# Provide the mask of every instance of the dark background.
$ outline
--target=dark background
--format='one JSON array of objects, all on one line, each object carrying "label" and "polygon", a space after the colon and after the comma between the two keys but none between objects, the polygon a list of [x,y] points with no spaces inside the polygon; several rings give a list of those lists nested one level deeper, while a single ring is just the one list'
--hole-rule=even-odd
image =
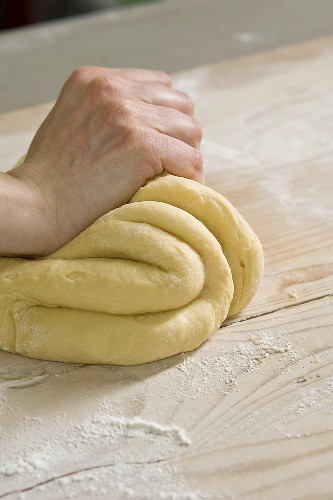
[{"label": "dark background", "polygon": [[0,30],[4,30],[29,25],[54,19],[72,16],[108,8],[137,4],[147,2],[147,0],[66,0],[62,1],[56,0],[0,0]]}]

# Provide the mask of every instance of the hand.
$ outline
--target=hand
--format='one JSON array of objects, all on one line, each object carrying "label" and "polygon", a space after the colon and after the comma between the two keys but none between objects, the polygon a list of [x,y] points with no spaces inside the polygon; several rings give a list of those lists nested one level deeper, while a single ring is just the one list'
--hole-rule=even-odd
[{"label": "hand", "polygon": [[24,163],[9,173],[21,186],[26,186],[33,199],[34,210],[39,212],[39,233],[34,230],[34,239],[29,249],[28,239],[24,251],[17,252],[0,248],[0,252],[45,255],[55,250],[73,238],[103,214],[129,201],[136,191],[148,180],[164,170],[172,174],[202,181],[202,159],[199,149],[202,136],[201,128],[193,115],[193,103],[187,95],[172,89],[169,77],[161,72],[132,69],[113,69],[90,67],[83,67],[74,71],[64,86],[54,107],[41,126],[32,142]]}]

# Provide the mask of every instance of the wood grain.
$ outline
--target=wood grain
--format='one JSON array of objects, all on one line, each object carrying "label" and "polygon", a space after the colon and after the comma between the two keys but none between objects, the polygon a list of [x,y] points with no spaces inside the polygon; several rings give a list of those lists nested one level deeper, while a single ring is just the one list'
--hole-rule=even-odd
[{"label": "wood grain", "polygon": [[[325,39],[175,75],[175,86],[191,93],[196,102],[197,113],[204,129],[203,146],[207,184],[228,197],[256,230],[264,246],[266,265],[264,281],[253,303],[238,317],[232,319],[196,352],[137,367],[92,366],[42,362],[0,352],[0,498],[50,498],[191,498],[266,499],[333,498],[333,297],[333,203],[332,198],[333,176],[333,39]],[[0,116],[0,168],[6,171],[26,149],[36,128],[52,105],[46,105]],[[165,435],[123,435],[110,439],[107,420],[110,415],[137,417],[166,426],[177,425],[191,438],[192,444],[185,446]],[[9,469],[3,473],[1,457],[5,457]]]},{"label": "wood grain", "polygon": [[223,194],[236,206],[260,236],[265,252],[265,277],[258,296],[239,318],[244,318],[274,310],[292,303],[298,303],[330,293],[333,287],[333,217],[332,198],[333,136],[332,132],[333,114],[333,40],[306,43],[298,49],[285,49],[194,71],[178,79],[188,86],[196,100],[196,109],[204,130],[203,150],[205,159],[207,184]]}]

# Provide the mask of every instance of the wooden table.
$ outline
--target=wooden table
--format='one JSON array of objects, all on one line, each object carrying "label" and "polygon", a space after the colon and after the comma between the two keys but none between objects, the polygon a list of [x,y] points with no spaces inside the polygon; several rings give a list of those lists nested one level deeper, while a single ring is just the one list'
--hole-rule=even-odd
[{"label": "wooden table", "polygon": [[[333,39],[324,39],[256,56],[192,70],[174,76],[176,86],[191,93],[204,130],[203,147],[207,184],[228,197],[254,228],[263,243],[266,267],[263,283],[255,299],[243,313],[226,324],[196,352],[136,367],[90,366],[43,362],[0,352],[0,498],[13,499],[93,498],[238,499],[333,498],[333,278]],[[0,116],[0,164],[5,171],[25,151],[36,128],[51,106],[45,105]]]}]

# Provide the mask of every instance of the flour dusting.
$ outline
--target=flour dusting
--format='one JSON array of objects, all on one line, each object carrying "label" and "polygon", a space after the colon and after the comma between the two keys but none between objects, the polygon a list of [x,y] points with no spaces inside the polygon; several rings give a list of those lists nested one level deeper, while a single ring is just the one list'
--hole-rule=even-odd
[{"label": "flour dusting", "polygon": [[81,442],[86,442],[92,438],[102,438],[112,440],[117,437],[133,437],[142,438],[140,437],[162,436],[170,438],[177,444],[187,446],[191,444],[191,440],[187,435],[184,430],[174,425],[162,425],[152,421],[145,420],[139,417],[135,417],[131,419],[122,416],[120,417],[102,414],[87,421],[82,424],[74,426],[77,430],[77,434],[80,438]]},{"label": "flour dusting", "polygon": [[[193,353],[187,353],[155,363],[134,367],[80,366],[25,360],[20,364],[0,370],[0,411],[9,424],[0,431],[0,494],[16,490],[19,500],[77,498],[85,495],[94,498],[107,498],[112,488],[112,499],[132,498],[190,500],[234,498],[231,487],[226,483],[224,489],[216,492],[212,483],[205,486],[204,491],[189,484],[178,462],[179,457],[191,455],[198,444],[204,450],[206,441],[224,449],[244,442],[244,435],[255,442],[268,427],[283,439],[311,439],[311,432],[305,427],[299,427],[299,420],[317,413],[333,414],[333,379],[328,377],[324,384],[320,376],[299,371],[295,379],[288,382],[292,391],[295,385],[298,389],[296,399],[287,390],[278,410],[272,412],[269,406],[260,403],[242,414],[242,385],[245,377],[251,377],[256,385],[268,363],[274,358],[277,377],[290,378],[289,366],[300,371],[302,361],[287,331],[279,329],[272,319],[273,332],[269,329],[249,332],[242,337],[237,334],[216,343],[207,343]],[[33,401],[40,386],[44,391],[40,404],[51,389],[56,386],[58,399],[62,401],[67,389],[66,381],[74,383],[68,390],[77,397],[74,404],[67,399],[68,409],[62,404],[62,412],[55,408],[45,414],[37,408],[24,415],[19,415],[13,397],[34,392]],[[204,432],[206,415],[212,414],[221,402],[223,410],[221,415],[209,424],[209,434]],[[88,383],[87,394],[91,391],[92,397],[78,394],[78,387]],[[267,385],[268,395],[278,389]],[[234,402],[230,407],[227,402],[230,396]],[[232,407],[236,403],[241,405],[239,410]],[[98,396],[95,388],[103,388]],[[185,427],[176,424],[185,421]],[[92,379],[93,393],[89,385]],[[233,418],[238,422],[234,427]]]},{"label": "flour dusting", "polygon": [[[116,464],[112,466],[105,466],[92,470],[84,471],[55,480],[47,489],[48,500],[64,498],[79,498],[83,493],[95,498],[112,498],[112,500],[121,500],[125,498],[135,499],[178,500],[201,500],[213,497],[197,492],[193,492],[184,482],[179,479],[179,472],[175,466],[164,465],[149,463],[144,468],[139,464]],[[26,493],[20,497],[20,500],[38,499],[45,499],[45,487],[41,486],[33,490],[33,494]],[[138,497],[138,483],[140,487],[140,492]]]},{"label": "flour dusting", "polygon": [[[93,415],[84,419],[79,423],[69,420],[66,416],[53,418],[47,420],[35,418],[24,419],[17,436],[19,442],[21,436],[32,436],[30,444],[25,437],[25,446],[23,451],[15,438],[4,449],[5,453],[0,456],[0,474],[5,476],[22,475],[30,475],[33,471],[36,478],[43,476],[43,471],[51,470],[65,459],[70,463],[79,459],[87,458],[97,446],[103,453],[111,445],[117,452],[115,456],[121,461],[123,452],[116,440],[135,440],[140,451],[140,440],[151,443],[151,450],[145,458],[150,460],[155,457],[162,458],[169,455],[178,447],[190,446],[191,440],[183,429],[173,425],[164,425],[137,417],[132,418],[111,415],[109,407],[101,402],[97,412]],[[52,430],[47,433],[47,428],[51,425]],[[132,460],[137,459],[132,454]],[[64,446],[66,451],[64,457]]]},{"label": "flour dusting", "polygon": [[261,364],[273,355],[279,354],[281,358],[285,359],[291,363],[298,359],[296,352],[291,343],[283,340],[283,332],[277,332],[273,336],[266,332],[262,332],[259,334],[249,336],[250,342],[238,342],[232,347],[230,351],[226,351],[221,348],[217,351],[211,351],[207,354],[195,357],[190,354],[184,354],[182,362],[176,366],[177,370],[181,372],[184,376],[180,382],[181,392],[185,392],[190,399],[201,399],[209,395],[218,392],[222,395],[228,394],[237,384],[237,377],[241,374],[250,372],[255,373],[261,370]]}]

